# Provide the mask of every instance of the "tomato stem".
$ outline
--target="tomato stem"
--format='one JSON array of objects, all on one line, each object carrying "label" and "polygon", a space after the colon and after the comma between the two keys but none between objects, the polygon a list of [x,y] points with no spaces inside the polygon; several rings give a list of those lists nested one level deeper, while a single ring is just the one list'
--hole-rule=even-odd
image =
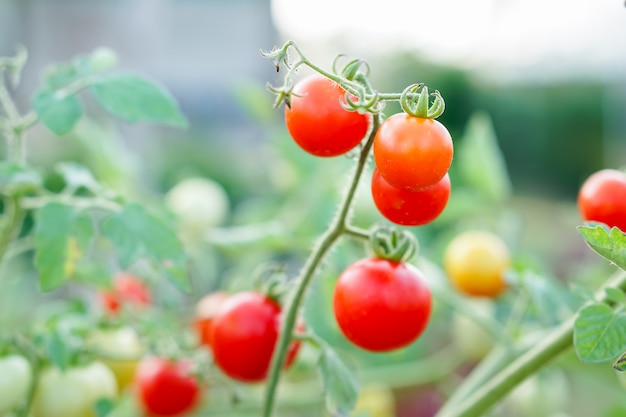
[{"label": "tomato stem", "polygon": [[313,277],[326,254],[342,234],[352,234],[356,229],[348,225],[348,215],[361,177],[366,166],[376,133],[381,122],[381,115],[374,115],[372,128],[368,138],[360,153],[352,178],[347,188],[342,201],[338,207],[337,214],[327,230],[319,239],[304,265],[287,300],[280,332],[276,347],[271,360],[263,411],[263,416],[268,417],[272,415],[282,365],[285,361],[288,348],[290,344],[303,297]]},{"label": "tomato stem", "polygon": [[[455,407],[440,410],[436,417],[476,417],[481,416],[521,382],[573,345],[574,325],[576,314],[567,321],[553,331],[540,342],[532,347],[496,374],[480,388]],[[608,281],[596,295],[596,302],[610,302],[605,290],[609,288],[615,288],[621,291],[626,291],[626,272],[620,271]]]}]

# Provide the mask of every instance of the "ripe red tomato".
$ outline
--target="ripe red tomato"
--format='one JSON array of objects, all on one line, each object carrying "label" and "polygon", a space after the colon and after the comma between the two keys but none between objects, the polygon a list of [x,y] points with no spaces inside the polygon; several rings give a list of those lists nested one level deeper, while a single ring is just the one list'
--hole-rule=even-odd
[{"label": "ripe red tomato", "polygon": [[436,184],[420,191],[414,191],[397,188],[391,185],[381,176],[379,171],[375,168],[372,178],[371,189],[373,200],[379,212],[387,219],[396,224],[406,226],[417,226],[429,223],[436,219],[446,207],[450,194],[450,181],[448,173]]},{"label": "ripe red tomato", "polygon": [[603,223],[611,227],[618,227],[621,231],[626,232],[626,174],[620,171],[612,169],[604,169],[596,172],[586,179],[579,192],[577,201],[580,214],[585,221],[594,221]]},{"label": "ripe red tomato", "polygon": [[[263,294],[254,292],[240,292],[226,300],[214,318],[212,333],[212,345],[214,362],[225,374],[236,380],[243,382],[259,382],[265,379],[267,375],[272,355],[278,338],[281,313],[281,307],[274,301]],[[300,346],[300,342],[294,342],[290,347],[285,364],[285,369],[293,363]]]},{"label": "ripe red tomato", "polygon": [[191,363],[187,361],[172,361],[157,357],[145,357],[138,365],[135,377],[135,382],[139,402],[148,416],[179,416],[192,410],[196,406],[200,399],[201,392],[199,384],[196,378],[190,374]]},{"label": "ripe red tomato", "polygon": [[376,258],[369,258],[355,262],[342,272],[336,284],[333,302],[335,318],[343,334],[354,344],[369,351],[380,352],[399,349],[415,341],[424,331],[429,320],[432,303],[431,292],[421,272],[416,268],[405,263]]},{"label": "ripe red tomato", "polygon": [[212,346],[212,333],[213,321],[220,307],[223,303],[230,295],[224,291],[215,291],[217,292],[210,293],[203,297],[196,305],[196,312],[194,324],[197,335],[201,344],[207,347]]},{"label": "ripe red tomato", "polygon": [[375,162],[383,178],[389,183],[397,188],[417,191],[433,185],[440,181],[450,168],[453,156],[453,145],[451,137],[445,126],[436,120],[411,116],[405,113],[397,113],[386,119],[380,127],[374,140],[373,149]]},{"label": "ripe red tomato", "polygon": [[148,306],[151,302],[151,293],[149,288],[144,282],[134,275],[129,273],[119,273],[114,280],[112,289],[101,293],[101,301],[105,310],[110,313],[117,314],[124,304],[131,304],[137,306]]},{"label": "ripe red tomato", "polygon": [[370,116],[354,111],[349,111],[342,107],[341,102],[345,95],[345,90],[333,81],[318,74],[314,74],[303,79],[294,86],[290,106],[285,106],[285,123],[290,134],[296,143],[305,151],[318,157],[331,157],[343,154],[356,147],[365,136],[368,130]]}]

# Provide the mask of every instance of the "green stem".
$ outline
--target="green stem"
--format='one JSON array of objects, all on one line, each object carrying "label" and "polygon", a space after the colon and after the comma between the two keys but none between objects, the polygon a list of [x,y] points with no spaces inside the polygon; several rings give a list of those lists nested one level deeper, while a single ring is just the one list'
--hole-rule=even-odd
[{"label": "green stem", "polygon": [[4,209],[2,221],[2,229],[0,229],[0,262],[4,258],[10,243],[18,237],[25,214],[23,209],[20,205],[18,199],[14,197],[5,197],[4,202]]},{"label": "green stem", "polygon": [[23,164],[25,160],[25,151],[22,136],[22,132],[18,129],[16,127],[21,118],[17,109],[5,85],[3,73],[0,70],[0,106],[6,115],[8,119],[9,124],[8,128],[3,131],[6,138],[7,154],[8,160],[19,164]]},{"label": "green stem", "polygon": [[350,207],[357,189],[358,184],[369,157],[375,135],[381,120],[379,115],[374,115],[373,120],[373,126],[366,143],[362,150],[351,181],[340,205],[335,219],[317,243],[306,262],[296,282],[285,308],[285,314],[277,344],[271,361],[263,411],[263,416],[268,417],[272,415],[280,373],[292,336],[301,302],[312,278],[315,274],[321,262],[328,251],[342,234],[348,229],[347,222]]},{"label": "green stem", "polygon": [[[573,342],[574,326],[576,314],[545,338],[508,365],[465,400],[451,410],[438,413],[436,417],[477,417],[482,415],[522,381],[572,346]],[[609,301],[605,292],[606,288],[615,288],[626,292],[626,275],[625,271],[619,271],[597,294],[595,299],[599,302],[605,302]]]}]

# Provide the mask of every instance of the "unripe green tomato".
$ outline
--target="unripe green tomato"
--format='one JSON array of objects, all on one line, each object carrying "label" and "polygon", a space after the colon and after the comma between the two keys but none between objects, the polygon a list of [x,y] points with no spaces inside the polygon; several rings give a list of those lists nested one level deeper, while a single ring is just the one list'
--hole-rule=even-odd
[{"label": "unripe green tomato", "polygon": [[222,186],[216,182],[206,178],[195,177],[183,180],[169,190],[165,197],[166,205],[177,218],[183,233],[196,234],[203,234],[206,230],[220,225],[224,223],[229,213],[230,204],[226,193]]},{"label": "unripe green tomato", "polygon": [[56,367],[45,368],[40,374],[34,399],[32,405],[32,417],[96,417],[94,406],[98,400],[106,398],[114,399],[117,395],[117,385],[114,374],[102,362],[96,361],[85,366],[68,368],[64,371]]},{"label": "unripe green tomato", "polygon": [[97,71],[103,71],[109,69],[113,67],[117,64],[117,55],[113,49],[106,47],[99,47],[91,53],[89,59],[92,70]]},{"label": "unripe green tomato", "polygon": [[119,390],[122,391],[132,384],[136,367],[139,360],[143,354],[144,350],[138,335],[134,329],[130,327],[122,327],[115,329],[102,329],[98,330],[91,335],[89,341],[91,346],[100,357],[100,361],[108,367],[113,373],[116,379]]},{"label": "unripe green tomato", "polygon": [[[489,332],[472,318],[461,312],[454,312],[452,319],[452,340],[456,347],[463,357],[469,361],[474,362],[479,361],[487,355],[493,347],[495,342],[493,335]],[[474,299],[468,300],[469,305],[477,316],[487,319],[493,317],[495,308],[493,302],[488,299]]]},{"label": "unripe green tomato", "polygon": [[32,383],[32,368],[30,362],[21,355],[14,354],[0,358],[0,415],[7,413],[23,402],[25,400]]},{"label": "unripe green tomato", "polygon": [[526,417],[549,416],[556,414],[564,409],[567,405],[569,401],[569,391],[570,385],[566,375],[561,369],[550,369],[532,376],[524,381],[513,390],[505,400],[505,405],[510,412],[510,417]]}]

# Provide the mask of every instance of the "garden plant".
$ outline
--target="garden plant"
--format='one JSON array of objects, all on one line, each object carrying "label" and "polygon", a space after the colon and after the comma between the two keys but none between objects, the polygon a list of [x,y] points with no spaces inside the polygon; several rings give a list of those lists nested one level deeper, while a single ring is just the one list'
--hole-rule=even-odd
[{"label": "garden plant", "polygon": [[[143,76],[116,70],[116,54],[105,47],[45,69],[27,112],[14,98],[28,54],[21,46],[14,56],[0,58],[0,134],[6,147],[0,167],[1,220],[0,231],[0,289],[34,285],[37,308],[0,328],[0,417],[174,416],[247,415],[395,416],[392,388],[428,387],[434,391],[436,417],[458,417],[511,415],[566,416],[567,401],[557,401],[569,382],[553,365],[569,351],[575,352],[577,371],[596,363],[617,374],[626,369],[626,293],[626,173],[606,166],[580,185],[578,238],[605,260],[607,274],[595,287],[559,282],[516,254],[514,241],[495,221],[461,222],[485,210],[497,219],[511,193],[503,161],[485,115],[473,117],[461,142],[438,119],[449,105],[440,92],[418,81],[399,92],[379,92],[371,81],[369,63],[339,55],[327,69],[311,61],[294,41],[260,54],[274,64],[281,84],[267,86],[284,118],[283,150],[306,166],[348,167],[347,177],[325,177],[330,191],[317,201],[306,200],[326,216],[322,228],[303,232],[303,226],[316,220],[300,219],[296,228],[273,235],[273,229],[245,225],[221,226],[229,209],[226,192],[207,178],[186,179],[166,194],[151,195],[101,173],[116,166],[118,155],[108,159],[105,169],[69,159],[40,165],[31,152],[34,146],[50,146],[28,140],[43,131],[66,140],[81,129],[95,142],[109,138],[97,120],[126,124],[151,123],[182,129],[189,125],[175,98],[163,85]],[[220,255],[248,268],[232,283],[227,278],[200,294],[197,277],[220,273],[202,268]],[[306,199],[308,184],[285,189]],[[527,395],[524,405],[512,405],[515,397]],[[294,210],[274,211],[277,221]],[[90,152],[103,153],[101,145],[90,143]],[[358,215],[363,203],[369,207],[369,216]],[[462,200],[469,193],[482,196],[480,200]],[[338,194],[336,184],[345,180],[345,188]]]}]

